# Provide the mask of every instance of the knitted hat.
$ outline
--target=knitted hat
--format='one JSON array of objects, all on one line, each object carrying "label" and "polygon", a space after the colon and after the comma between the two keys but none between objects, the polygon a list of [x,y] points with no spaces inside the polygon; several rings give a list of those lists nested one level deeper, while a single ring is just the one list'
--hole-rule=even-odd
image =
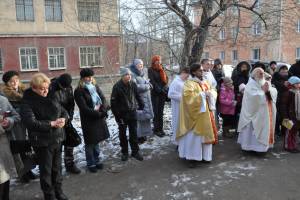
[{"label": "knitted hat", "polygon": [[80,77],[82,78],[86,77],[90,77],[94,75],[94,73],[92,69],[88,68],[85,68],[81,70],[80,73]]},{"label": "knitted hat", "polygon": [[143,64],[143,61],[140,59],[134,59],[133,61],[133,65],[137,66],[139,64]]},{"label": "knitted hat", "polygon": [[120,67],[120,74],[122,77],[126,75],[131,74],[131,72],[128,68],[124,67]]},{"label": "knitted hat", "polygon": [[297,77],[297,76],[293,76],[289,78],[288,81],[291,85],[298,84],[296,83],[300,83],[300,78]]},{"label": "knitted hat", "polygon": [[66,88],[70,87],[72,82],[72,78],[70,74],[66,73],[63,73],[65,74],[60,75],[57,80],[60,85],[64,88]]},{"label": "knitted hat", "polygon": [[229,77],[224,77],[223,79],[223,83],[226,85],[232,85],[233,83],[232,79]]},{"label": "knitted hat", "polygon": [[19,73],[17,71],[11,70],[6,72],[5,72],[2,77],[3,82],[6,83],[14,76],[19,76]]}]

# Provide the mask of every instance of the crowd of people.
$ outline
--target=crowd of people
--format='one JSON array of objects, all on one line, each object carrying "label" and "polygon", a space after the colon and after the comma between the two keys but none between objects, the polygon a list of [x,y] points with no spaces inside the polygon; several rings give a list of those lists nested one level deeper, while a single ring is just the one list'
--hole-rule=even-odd
[{"label": "crowd of people", "polygon": [[31,171],[38,165],[39,169],[40,184],[45,200],[68,200],[62,189],[62,148],[64,152],[64,160],[66,171],[78,175],[81,171],[76,165],[73,154],[74,148],[82,141],[72,124],[75,102],[79,110],[85,148],[86,164],[87,168],[92,174],[104,168],[100,157],[100,143],[110,137],[109,131],[106,120],[110,109],[118,125],[121,150],[121,160],[125,162],[129,159],[129,144],[131,149],[131,157],[139,161],[143,161],[143,156],[138,146],[153,135],[164,138],[163,118],[165,102],[170,100],[172,109],[172,131],[171,142],[177,146],[179,157],[187,160],[190,167],[195,167],[200,162],[208,163],[212,161],[213,153],[213,145],[218,143],[218,129],[222,128],[224,137],[232,137],[238,134],[238,141],[243,151],[267,152],[274,144],[276,134],[284,137],[284,149],[293,153],[299,152],[297,138],[300,125],[300,62],[295,63],[290,69],[285,65],[278,67],[276,62],[272,61],[269,68],[262,63],[258,62],[253,66],[244,61],[238,64],[230,77],[225,77],[222,63],[220,59],[213,60],[204,59],[199,63],[195,63],[188,67],[181,68],[179,73],[170,84],[168,76],[161,63],[161,57],[157,55],[151,59],[151,65],[146,72],[142,59],[134,59],[130,67],[120,67],[120,80],[114,84],[109,104],[97,82],[92,68],[85,68],[80,71],[80,79],[77,86],[73,91],[71,74],[65,73],[50,80],[45,74],[41,73],[34,74],[27,89],[20,81],[20,74],[15,71],[8,71],[4,73],[2,79],[4,84],[0,98],[0,199],[8,200],[10,179],[16,175],[25,184],[38,176]]}]

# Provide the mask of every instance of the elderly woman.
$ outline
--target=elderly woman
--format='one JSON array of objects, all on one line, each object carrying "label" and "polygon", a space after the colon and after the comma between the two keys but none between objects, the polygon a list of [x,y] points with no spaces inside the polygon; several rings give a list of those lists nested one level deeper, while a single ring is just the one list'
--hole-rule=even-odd
[{"label": "elderly woman", "polygon": [[[20,111],[21,100],[23,96],[25,90],[25,86],[20,82],[19,72],[11,70],[4,73],[2,77],[4,84],[3,89],[3,93],[7,98],[15,110],[19,113]],[[31,158],[25,152],[21,152],[18,154],[13,154],[18,175],[21,181],[25,183],[29,182],[30,179],[34,179],[37,177],[30,171],[33,166],[33,162]],[[15,141],[22,143],[26,142],[26,129],[23,123],[19,122],[15,123],[11,134],[9,139]],[[13,151],[17,152],[17,149],[13,149]],[[15,148],[14,146],[10,148]]]},{"label": "elderly woman", "polygon": [[144,75],[145,75],[143,69],[143,61],[139,59],[135,59],[130,67],[130,69],[132,73],[132,81],[136,83],[138,95],[140,96],[144,103],[144,109],[142,110],[138,110],[137,113],[137,133],[138,141],[141,143],[145,141],[146,140],[146,136],[148,136],[152,135],[151,124],[151,120],[154,116],[153,111],[150,91],[152,87],[148,80],[147,81]]},{"label": "elderly woman", "polygon": [[55,101],[47,97],[50,80],[44,73],[38,73],[33,76],[30,85],[32,86],[25,91],[22,100],[21,111],[20,111],[22,120],[28,130],[29,138],[32,145],[37,156],[40,173],[40,183],[44,196],[44,200],[53,200],[55,199],[64,200],[68,199],[62,191],[62,187],[61,162],[62,158],[61,143],[65,137],[63,129],[68,118],[66,111]]},{"label": "elderly woman", "polygon": [[103,165],[99,158],[100,151],[99,142],[103,141],[109,137],[109,131],[106,122],[107,112],[109,107],[103,94],[96,81],[93,77],[94,73],[92,69],[86,68],[81,70],[80,75],[80,80],[78,86],[75,90],[74,95],[75,101],[79,108],[81,122],[85,145],[85,150],[87,166],[90,172],[95,173],[99,170],[103,169]]},{"label": "elderly woman", "polygon": [[[12,154],[11,153],[9,141],[8,137],[10,132],[9,131],[13,127],[14,123],[19,122],[20,120],[19,114],[15,111],[7,99],[6,97],[0,96],[0,107],[1,111],[0,124],[0,199],[3,200],[8,200],[9,198],[9,181],[11,177],[15,175],[15,167]],[[6,116],[5,112],[6,113],[10,112],[9,116]]]}]

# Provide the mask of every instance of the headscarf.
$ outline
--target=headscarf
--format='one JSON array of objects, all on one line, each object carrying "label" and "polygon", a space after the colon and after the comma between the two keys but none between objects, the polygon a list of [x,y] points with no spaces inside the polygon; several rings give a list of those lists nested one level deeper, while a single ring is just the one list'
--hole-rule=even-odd
[{"label": "headscarf", "polygon": [[161,64],[155,64],[157,60],[158,61],[162,58],[158,55],[156,55],[152,57],[151,67],[156,71],[158,71],[160,73],[160,77],[162,81],[165,85],[168,83],[168,78]]}]

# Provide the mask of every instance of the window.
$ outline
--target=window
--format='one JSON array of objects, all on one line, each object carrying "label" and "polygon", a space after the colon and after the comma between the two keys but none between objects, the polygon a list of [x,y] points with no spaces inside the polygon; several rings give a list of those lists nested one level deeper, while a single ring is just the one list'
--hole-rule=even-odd
[{"label": "window", "polygon": [[38,69],[37,62],[37,49],[32,47],[27,48],[27,47],[25,48],[20,48],[19,51],[20,61],[21,65],[21,69],[22,71],[26,71],[37,70]]},{"label": "window", "polygon": [[239,14],[239,8],[237,6],[233,6],[235,7],[232,7],[232,13],[235,17],[236,16]]},{"label": "window", "polygon": [[300,59],[300,47],[296,49],[296,59]]},{"label": "window", "polygon": [[223,30],[220,30],[219,35],[219,39],[221,40],[225,40],[225,29],[221,29]]},{"label": "window", "polygon": [[233,50],[232,53],[232,59],[233,61],[237,61],[238,59],[238,51],[237,50]]},{"label": "window", "polygon": [[235,40],[237,38],[239,29],[238,27],[232,27],[232,38]]},{"label": "window", "polygon": [[48,48],[48,65],[50,69],[58,69],[65,68],[65,61],[64,48],[58,47],[54,47],[56,48]]},{"label": "window", "polygon": [[253,29],[252,27],[253,33],[255,35],[261,35],[262,33],[262,26],[261,22],[255,22],[253,25]]},{"label": "window", "polygon": [[16,16],[18,21],[34,21],[34,15],[33,4],[33,0],[17,0],[15,1],[16,7]]},{"label": "window", "polygon": [[300,18],[297,23],[297,32],[300,33]]},{"label": "window", "polygon": [[[255,4],[254,8],[258,9],[261,8],[262,0],[257,0],[256,4]],[[252,2],[254,3],[255,1],[255,0]]]},{"label": "window", "polygon": [[96,66],[100,66],[102,65],[102,61],[103,51],[104,50],[103,47],[98,47],[100,46],[94,47],[91,46],[87,47],[80,47],[80,59],[81,67]]},{"label": "window", "polygon": [[255,60],[260,60],[260,49],[258,48],[254,49],[252,51],[252,59]]},{"label": "window", "polygon": [[203,54],[203,58],[208,59],[209,57],[209,52],[204,52]]},{"label": "window", "polygon": [[221,51],[219,56],[221,60],[225,60],[225,51]]},{"label": "window", "polygon": [[99,2],[99,0],[98,1],[94,0],[79,0],[77,1],[78,15],[79,21],[90,22],[99,22],[100,20]]},{"label": "window", "polygon": [[0,49],[0,71],[3,71],[3,66],[2,53],[2,49]]},{"label": "window", "polygon": [[45,0],[45,15],[46,21],[62,21],[62,13],[61,4],[61,0]]}]

